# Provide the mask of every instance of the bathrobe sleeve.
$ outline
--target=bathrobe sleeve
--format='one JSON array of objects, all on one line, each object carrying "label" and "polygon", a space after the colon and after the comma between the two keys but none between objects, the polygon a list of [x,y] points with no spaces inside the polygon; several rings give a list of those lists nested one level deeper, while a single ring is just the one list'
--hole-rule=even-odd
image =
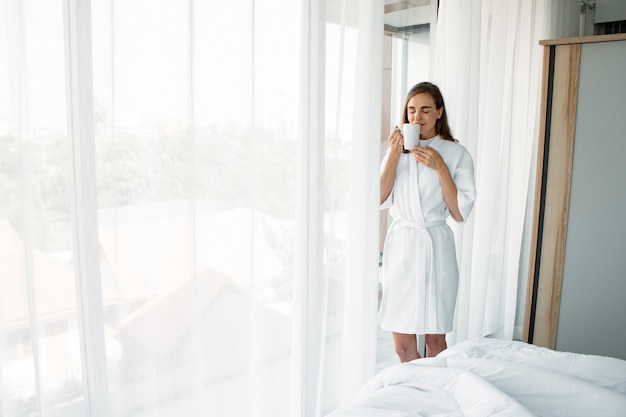
[{"label": "bathrobe sleeve", "polygon": [[472,210],[476,196],[474,173],[474,166],[472,158],[468,151],[463,146],[457,146],[462,151],[458,162],[453,172],[453,180],[457,189],[457,197],[458,207],[464,222],[468,217]]}]

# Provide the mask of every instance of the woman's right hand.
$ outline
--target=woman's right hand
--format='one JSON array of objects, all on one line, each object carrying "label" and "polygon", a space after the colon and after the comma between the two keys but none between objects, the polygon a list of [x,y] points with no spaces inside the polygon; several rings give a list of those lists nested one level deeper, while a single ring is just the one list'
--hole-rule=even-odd
[{"label": "woman's right hand", "polygon": [[403,138],[401,130],[397,125],[391,133],[388,139],[390,145],[390,149],[391,153],[399,154],[403,152],[404,149],[403,144]]}]

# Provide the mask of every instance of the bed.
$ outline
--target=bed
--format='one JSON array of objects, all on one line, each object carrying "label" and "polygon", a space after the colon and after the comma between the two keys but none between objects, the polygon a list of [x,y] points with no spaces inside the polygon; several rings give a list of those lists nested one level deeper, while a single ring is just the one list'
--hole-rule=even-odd
[{"label": "bed", "polygon": [[425,358],[392,366],[382,371],[364,385],[354,401],[330,413],[326,417],[348,417],[479,416],[548,416],[571,417],[626,416],[626,361],[613,358],[554,351],[522,342],[483,338],[478,338],[462,342],[444,351],[434,358]]}]

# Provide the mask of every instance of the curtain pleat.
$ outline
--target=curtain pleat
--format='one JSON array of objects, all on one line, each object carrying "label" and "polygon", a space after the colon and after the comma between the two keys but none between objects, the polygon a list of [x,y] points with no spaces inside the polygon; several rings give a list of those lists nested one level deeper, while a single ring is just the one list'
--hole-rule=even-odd
[{"label": "curtain pleat", "polygon": [[376,319],[378,284],[378,273],[379,209],[377,205],[379,198],[379,149],[380,139],[376,132],[381,132],[381,122],[383,42],[380,29],[383,25],[383,17],[379,11],[382,5],[376,7],[361,1],[359,11],[357,50],[355,68],[372,68],[368,71],[357,71],[353,101],[354,114],[351,141],[350,189],[348,211],[351,215],[348,224],[347,272],[345,276],[344,323],[343,344],[341,364],[341,401],[345,402],[353,399],[365,381],[374,374],[376,351]]},{"label": "curtain pleat", "polygon": [[326,327],[327,319],[325,314],[327,286],[323,260],[324,230],[324,205],[326,196],[324,192],[325,146],[324,136],[325,120],[324,106],[325,100],[325,81],[326,1],[304,1],[302,5],[300,86],[299,109],[299,135],[297,183],[295,252],[294,275],[300,278],[294,280],[294,320],[292,343],[294,360],[292,364],[292,415],[313,416],[319,415],[320,383],[323,360],[322,330]]}]

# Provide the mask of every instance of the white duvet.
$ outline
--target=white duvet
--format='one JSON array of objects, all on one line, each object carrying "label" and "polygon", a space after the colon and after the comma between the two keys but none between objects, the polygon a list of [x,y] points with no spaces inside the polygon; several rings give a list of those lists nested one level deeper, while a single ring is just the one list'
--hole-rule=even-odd
[{"label": "white duvet", "polygon": [[435,358],[426,358],[393,366],[381,372],[367,383],[353,402],[331,413],[327,417],[370,416],[408,417],[413,416],[550,416],[569,417],[626,416],[626,361],[606,357],[560,352],[520,342],[480,338],[460,343],[446,350]]}]

